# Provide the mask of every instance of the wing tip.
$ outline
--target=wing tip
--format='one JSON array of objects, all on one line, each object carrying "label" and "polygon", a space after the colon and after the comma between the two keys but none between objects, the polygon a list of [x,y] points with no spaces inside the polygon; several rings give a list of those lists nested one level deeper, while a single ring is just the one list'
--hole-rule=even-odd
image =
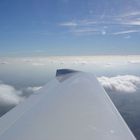
[{"label": "wing tip", "polygon": [[80,72],[72,69],[57,69],[56,73],[56,77],[63,76],[67,74],[72,74],[73,73]]}]

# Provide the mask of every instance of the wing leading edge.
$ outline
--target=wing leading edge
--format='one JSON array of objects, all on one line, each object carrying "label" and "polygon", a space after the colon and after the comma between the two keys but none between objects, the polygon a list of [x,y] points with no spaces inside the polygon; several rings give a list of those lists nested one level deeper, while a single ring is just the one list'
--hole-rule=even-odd
[{"label": "wing leading edge", "polygon": [[60,69],[57,75],[57,77],[25,101],[10,111],[1,118],[0,119],[0,139],[3,140],[135,140],[135,138],[126,124],[112,102],[106,93],[97,80],[92,74],[81,72],[68,72],[63,73]]}]

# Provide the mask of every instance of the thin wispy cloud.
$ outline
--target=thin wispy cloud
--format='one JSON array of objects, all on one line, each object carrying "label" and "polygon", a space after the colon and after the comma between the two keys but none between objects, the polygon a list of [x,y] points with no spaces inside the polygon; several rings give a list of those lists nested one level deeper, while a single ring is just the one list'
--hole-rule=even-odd
[{"label": "thin wispy cloud", "polygon": [[37,62],[39,63],[35,62],[31,64],[34,66],[45,66],[47,64],[41,63]]},{"label": "thin wispy cloud", "polygon": [[106,28],[105,28],[106,26],[101,27],[100,25],[100,28],[98,24],[100,24],[96,21],[91,19],[85,19],[83,20],[78,20],[73,22],[73,21],[61,23],[60,26],[67,27],[69,33],[72,33],[76,35],[100,35],[98,34],[105,35],[106,33]]},{"label": "thin wispy cloud", "polygon": [[139,33],[140,31],[140,30],[126,30],[124,31],[123,31],[112,33],[114,35],[120,35],[133,33]]},{"label": "thin wispy cloud", "polygon": [[121,17],[124,17],[122,18],[127,17],[140,16],[140,11],[129,11],[131,12],[127,12],[121,15]]},{"label": "thin wispy cloud", "polygon": [[132,61],[128,61],[128,63],[133,64],[140,64],[140,60],[130,60]]},{"label": "thin wispy cloud", "polygon": [[0,61],[0,64],[4,65],[9,64],[7,61]]},{"label": "thin wispy cloud", "polygon": [[[78,19],[73,21],[67,21],[59,24],[60,26],[67,27],[68,31],[69,32],[74,34],[79,33],[77,34],[87,35],[91,34],[92,35],[98,35],[96,34],[105,35],[119,35],[126,34],[139,33],[140,31],[140,11],[131,11],[127,13],[123,13],[118,15],[105,15],[101,17],[103,18],[98,18],[101,16],[93,16],[93,18]],[[124,31],[121,30],[124,29]]]},{"label": "thin wispy cloud", "polygon": [[71,21],[70,22],[66,22],[58,24],[61,26],[68,27],[74,27],[79,25],[75,22]]},{"label": "thin wispy cloud", "polygon": [[101,31],[99,31],[94,28],[82,28],[80,29],[72,29],[70,32],[76,35],[96,35],[101,33]]},{"label": "thin wispy cloud", "polygon": [[130,27],[131,25],[131,29],[133,27],[134,28],[135,27],[136,28],[137,26],[137,29],[139,25],[140,27],[140,19],[134,18],[131,19],[127,18],[129,19],[125,18],[127,19],[122,19],[117,23],[119,24],[127,27],[128,25]]},{"label": "thin wispy cloud", "polygon": [[77,20],[79,19],[76,20],[72,21],[74,20],[70,21],[66,21],[59,24],[60,26],[69,27],[75,27],[78,26],[76,27],[83,26],[84,27],[97,24],[99,23],[95,20],[93,19],[81,19]]},{"label": "thin wispy cloud", "polygon": [[28,86],[27,91],[34,92],[35,92],[41,89],[43,87],[40,86],[38,87],[29,87]]},{"label": "thin wispy cloud", "polygon": [[139,26],[140,26],[140,20],[130,20],[132,21],[128,21],[127,24],[132,25],[136,26],[134,25]]},{"label": "thin wispy cloud", "polygon": [[4,58],[0,58],[0,64],[3,65],[9,64],[9,63],[8,59]]},{"label": "thin wispy cloud", "polygon": [[84,29],[77,29],[73,30],[73,32],[78,33],[85,33],[90,32],[97,33],[98,31],[98,30],[91,28],[86,28]]}]

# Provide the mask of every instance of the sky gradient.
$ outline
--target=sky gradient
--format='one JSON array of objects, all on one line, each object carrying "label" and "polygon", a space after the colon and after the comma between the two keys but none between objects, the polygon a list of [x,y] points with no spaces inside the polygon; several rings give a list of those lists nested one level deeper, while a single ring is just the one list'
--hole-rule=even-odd
[{"label": "sky gradient", "polygon": [[140,0],[120,0],[114,1],[106,0],[11,0],[0,0],[0,56],[22,56],[26,55],[30,56],[35,55],[90,55],[117,54],[121,55],[134,54],[140,54],[140,46],[139,48],[140,40]]}]

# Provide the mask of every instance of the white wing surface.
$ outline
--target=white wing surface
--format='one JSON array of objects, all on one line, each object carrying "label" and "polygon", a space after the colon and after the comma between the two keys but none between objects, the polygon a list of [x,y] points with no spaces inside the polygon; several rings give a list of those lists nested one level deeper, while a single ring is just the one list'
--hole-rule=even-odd
[{"label": "white wing surface", "polygon": [[57,77],[33,95],[32,94],[29,98],[19,105],[0,118],[0,140],[135,140],[135,138],[108,96],[97,80],[94,75],[82,72],[76,72],[68,70],[59,70],[57,73]]}]

